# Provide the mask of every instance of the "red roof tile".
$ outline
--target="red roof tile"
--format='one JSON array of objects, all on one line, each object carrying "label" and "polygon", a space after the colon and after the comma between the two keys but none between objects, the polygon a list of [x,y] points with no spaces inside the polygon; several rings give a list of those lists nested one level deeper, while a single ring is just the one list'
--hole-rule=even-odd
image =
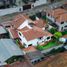
[{"label": "red roof tile", "polygon": [[45,21],[41,19],[37,20],[35,20],[34,23],[37,27],[44,28],[42,27],[46,26],[46,21]]},{"label": "red roof tile", "polygon": [[21,31],[23,35],[24,35],[28,42],[29,41],[40,37],[47,36],[52,36],[52,34],[47,31],[44,32],[41,28],[35,27],[33,27],[33,28],[26,31]]},{"label": "red roof tile", "polygon": [[38,50],[33,46],[29,46],[28,48],[24,48],[23,50],[28,53],[29,52],[33,52]]},{"label": "red roof tile", "polygon": [[27,15],[24,15],[20,14],[16,16],[12,22],[12,26],[13,24],[15,28],[18,28],[25,20],[29,18]]},{"label": "red roof tile", "polygon": [[9,28],[8,31],[9,29],[10,34],[13,39],[19,38],[17,31],[13,28]]}]

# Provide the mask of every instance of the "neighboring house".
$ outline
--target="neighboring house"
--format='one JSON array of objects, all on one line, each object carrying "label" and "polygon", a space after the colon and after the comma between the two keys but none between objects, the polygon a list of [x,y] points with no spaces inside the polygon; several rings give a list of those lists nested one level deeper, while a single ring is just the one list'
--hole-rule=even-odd
[{"label": "neighboring house", "polygon": [[25,27],[26,26],[28,26],[28,23],[33,21],[31,20],[30,20],[28,16],[24,14],[20,14],[16,16],[12,22],[11,21],[12,27],[13,27],[17,29],[21,29]]},{"label": "neighboring house", "polygon": [[43,31],[41,28],[34,26],[30,28],[26,27],[22,28],[24,29],[18,30],[18,34],[21,40],[21,42],[25,47],[32,46],[37,46],[37,45],[47,41],[51,40],[51,38],[53,35],[47,31]]},{"label": "neighboring house", "polygon": [[36,64],[38,62],[42,61],[44,59],[44,55],[39,51],[33,51],[35,52],[30,52],[26,54],[26,55],[30,61],[31,62],[34,64]]},{"label": "neighboring house", "polygon": [[8,34],[7,30],[2,26],[0,26],[0,39],[3,38],[8,38],[9,35]]},{"label": "neighboring house", "polygon": [[55,9],[54,9],[47,12],[47,15],[48,23],[60,31],[62,31],[67,30],[67,11],[63,9],[59,8]]},{"label": "neighboring house", "polygon": [[[12,60],[16,61],[16,58],[15,57],[19,58],[24,56],[24,52],[16,45],[12,39],[0,39],[0,64],[6,62],[7,64],[7,61],[12,61],[10,60],[14,61]],[[12,58],[14,59],[11,59]]]}]

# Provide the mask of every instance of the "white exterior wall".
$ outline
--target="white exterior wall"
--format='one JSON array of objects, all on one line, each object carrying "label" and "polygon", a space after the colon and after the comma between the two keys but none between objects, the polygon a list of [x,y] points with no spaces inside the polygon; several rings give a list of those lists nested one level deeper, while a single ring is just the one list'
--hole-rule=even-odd
[{"label": "white exterior wall", "polygon": [[[47,15],[47,18],[54,22],[55,23],[59,26],[59,29],[57,30],[62,31],[61,29],[63,26],[63,31],[65,29],[67,29],[67,27],[64,27],[65,26],[67,25],[67,22],[64,22],[64,24],[60,24],[59,22],[55,22],[55,19],[52,17]],[[49,23],[50,23],[50,22],[49,21]]]},{"label": "white exterior wall", "polygon": [[[26,39],[20,31],[21,35],[20,37],[19,32],[18,30],[18,34],[21,40],[22,45],[23,43],[27,44],[25,46],[27,49],[28,45],[32,44],[32,46],[37,46],[38,42],[40,45],[40,43],[45,42],[51,40],[51,36],[49,40],[46,39],[48,38],[44,36],[42,39],[36,39],[28,41]],[[49,36],[48,35],[48,37],[49,37]]]},{"label": "white exterior wall", "polygon": [[47,18],[54,22],[55,22],[55,20],[52,16],[48,16],[47,14]]},{"label": "white exterior wall", "polygon": [[[63,31],[65,29],[67,29],[67,27],[65,27],[67,24],[67,22],[64,22],[64,24],[61,24],[58,22],[55,23],[59,26],[59,31]],[[63,30],[62,29],[63,26]]]},{"label": "white exterior wall", "polygon": [[21,29],[28,25],[28,20],[26,20],[23,22],[22,23],[18,28],[19,29]]},{"label": "white exterior wall", "polygon": [[34,7],[35,7],[48,3],[48,1],[46,0],[38,0],[34,3]]}]

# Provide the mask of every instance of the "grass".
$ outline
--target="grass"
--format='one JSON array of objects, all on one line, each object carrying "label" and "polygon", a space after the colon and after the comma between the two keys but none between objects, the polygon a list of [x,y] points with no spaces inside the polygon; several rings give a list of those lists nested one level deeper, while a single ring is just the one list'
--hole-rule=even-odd
[{"label": "grass", "polygon": [[43,49],[47,49],[57,45],[57,43],[55,42],[50,42],[43,46],[45,48]]},{"label": "grass", "polygon": [[54,41],[52,41],[50,42],[45,45],[42,45],[44,46],[38,45],[37,48],[39,50],[43,50],[48,49],[54,46],[55,46],[59,45]]}]

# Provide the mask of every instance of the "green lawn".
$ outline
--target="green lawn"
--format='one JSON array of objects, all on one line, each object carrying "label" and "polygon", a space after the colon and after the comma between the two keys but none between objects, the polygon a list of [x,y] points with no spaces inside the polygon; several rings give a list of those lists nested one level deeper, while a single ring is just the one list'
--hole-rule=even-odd
[{"label": "green lawn", "polygon": [[43,46],[45,48],[43,49],[47,49],[57,45],[57,43],[55,42],[50,42]]},{"label": "green lawn", "polygon": [[57,46],[58,44],[56,42],[52,41],[48,43],[47,44],[42,46],[40,45],[37,46],[37,49],[42,50],[48,49],[54,46]]}]

